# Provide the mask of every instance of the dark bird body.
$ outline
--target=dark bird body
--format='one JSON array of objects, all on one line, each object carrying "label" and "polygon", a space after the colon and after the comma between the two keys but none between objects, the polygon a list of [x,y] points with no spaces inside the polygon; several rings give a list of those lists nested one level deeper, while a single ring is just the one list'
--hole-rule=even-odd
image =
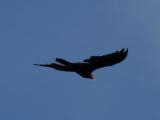
[{"label": "dark bird body", "polygon": [[33,64],[36,65],[46,67],[55,68],[53,69],[64,71],[75,72],[81,76],[87,78],[89,78],[95,80],[95,78],[93,74],[91,73],[95,70],[99,68],[110,66],[111,66],[118,63],[122,62],[127,56],[128,52],[128,48],[127,50],[123,49],[119,50],[121,51],[117,51],[113,53],[101,56],[91,56],[90,58],[83,60],[83,62],[76,63],[72,63],[60,58],[56,58],[56,62],[58,62],[59,63],[43,64]]}]

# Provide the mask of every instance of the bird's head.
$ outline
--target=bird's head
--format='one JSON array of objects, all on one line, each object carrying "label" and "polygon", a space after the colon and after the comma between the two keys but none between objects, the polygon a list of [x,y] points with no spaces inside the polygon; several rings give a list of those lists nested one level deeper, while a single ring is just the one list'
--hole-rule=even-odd
[{"label": "bird's head", "polygon": [[93,80],[96,80],[96,78],[94,74],[90,74],[90,77],[89,78]]},{"label": "bird's head", "polygon": [[95,76],[93,75],[91,71],[86,71],[82,70],[84,71],[78,71],[77,73],[81,76],[85,78],[92,79],[92,80],[96,80]]},{"label": "bird's head", "polygon": [[96,78],[94,74],[90,73],[86,74],[81,74],[82,77],[88,78],[92,80],[96,80]]}]

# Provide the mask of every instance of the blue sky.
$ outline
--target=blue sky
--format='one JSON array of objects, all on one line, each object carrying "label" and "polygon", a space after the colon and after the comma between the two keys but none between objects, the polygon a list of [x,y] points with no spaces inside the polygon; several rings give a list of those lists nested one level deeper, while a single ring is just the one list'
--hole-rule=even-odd
[{"label": "blue sky", "polygon": [[[1,59],[0,66],[0,119],[3,120],[108,120],[160,120],[160,77],[159,73],[160,69],[160,58],[159,54],[160,48],[160,15],[159,0],[100,0],[41,0],[0,0],[0,52]],[[76,74],[61,72],[49,69],[33,66],[34,63],[50,63],[54,61],[56,57],[61,57],[74,62],[83,60],[91,55],[102,55],[124,48],[129,48],[129,55],[125,61],[112,67],[100,69],[94,72],[98,80],[94,81],[82,78]]]}]

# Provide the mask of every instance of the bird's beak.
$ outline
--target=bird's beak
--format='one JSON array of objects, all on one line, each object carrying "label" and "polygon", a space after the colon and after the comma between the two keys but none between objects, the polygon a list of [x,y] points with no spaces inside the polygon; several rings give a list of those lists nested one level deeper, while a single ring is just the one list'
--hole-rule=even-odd
[{"label": "bird's beak", "polygon": [[92,73],[91,78],[92,80],[96,80],[95,74],[94,76]]}]

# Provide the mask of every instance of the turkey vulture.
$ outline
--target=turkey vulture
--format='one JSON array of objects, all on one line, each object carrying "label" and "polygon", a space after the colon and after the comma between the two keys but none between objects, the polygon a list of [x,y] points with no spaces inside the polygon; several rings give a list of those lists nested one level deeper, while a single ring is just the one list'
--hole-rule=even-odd
[{"label": "turkey vulture", "polygon": [[125,50],[124,48],[119,51],[117,51],[113,53],[101,56],[91,56],[90,58],[83,60],[83,62],[74,63],[70,62],[68,62],[68,61],[61,58],[56,58],[56,62],[58,62],[59,63],[43,64],[33,64],[36,65],[46,67],[53,68],[57,70],[73,72],[75,72],[81,76],[85,78],[89,78],[93,80],[95,80],[95,76],[91,73],[95,70],[103,67],[111,66],[118,63],[122,62],[127,56],[128,52],[128,48]]}]

